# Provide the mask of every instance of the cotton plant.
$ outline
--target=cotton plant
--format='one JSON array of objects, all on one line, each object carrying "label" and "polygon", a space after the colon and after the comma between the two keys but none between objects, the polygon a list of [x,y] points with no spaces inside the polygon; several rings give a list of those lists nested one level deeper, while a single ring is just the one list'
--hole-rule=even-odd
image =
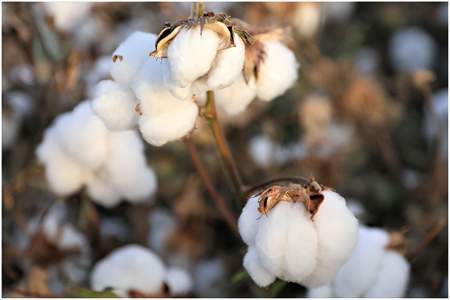
[{"label": "cotton plant", "polygon": [[155,146],[162,146],[168,142],[177,140],[189,134],[194,128],[200,111],[207,101],[207,91],[213,92],[217,102],[218,109],[225,114],[234,115],[243,111],[253,99],[258,98],[264,101],[270,101],[286,92],[297,79],[298,63],[292,51],[287,45],[286,33],[280,29],[266,30],[256,29],[240,21],[223,14],[206,13],[201,16],[165,25],[157,36],[151,33],[137,32],[130,35],[113,53],[110,71],[112,80],[100,82],[94,92],[93,110],[105,123],[110,130],[123,130],[138,127],[146,141]]},{"label": "cotton plant", "polygon": [[335,297],[356,298],[360,297],[375,298],[398,298],[405,297],[406,290],[410,274],[410,267],[409,263],[401,253],[396,248],[400,240],[397,235],[389,233],[383,229],[360,226],[358,230],[358,242],[353,252],[348,260],[340,269],[332,282],[321,287],[309,289],[308,296],[314,298],[324,298]]},{"label": "cotton plant", "polygon": [[136,132],[131,130],[114,132],[109,130],[99,118],[92,111],[90,101],[83,101],[75,107],[73,111],[67,112],[57,117],[52,125],[46,130],[43,140],[36,150],[37,157],[45,167],[45,174],[51,190],[59,196],[63,197],[73,194],[85,186],[88,194],[92,200],[105,207],[112,207],[125,199],[132,202],[140,202],[148,200],[156,189],[156,177],[152,169],[147,165],[144,153],[144,145]]},{"label": "cotton plant", "polygon": [[111,289],[114,293],[120,297],[129,297],[135,295],[139,295],[148,297],[162,295],[180,296],[188,294],[192,288],[192,280],[190,275],[183,269],[175,267],[167,267],[161,259],[148,248],[138,245],[131,244],[118,248],[101,260],[94,267],[90,279],[90,285],[93,290],[100,291]]},{"label": "cotton plant", "polygon": [[239,218],[239,232],[248,249],[243,261],[243,265],[255,283],[261,287],[266,287],[279,278],[286,281],[293,282],[309,287],[317,287],[329,283],[334,277],[339,269],[349,257],[356,243],[358,222],[346,205],[345,199],[331,189],[322,186],[313,180],[305,184],[273,185],[248,200]]}]

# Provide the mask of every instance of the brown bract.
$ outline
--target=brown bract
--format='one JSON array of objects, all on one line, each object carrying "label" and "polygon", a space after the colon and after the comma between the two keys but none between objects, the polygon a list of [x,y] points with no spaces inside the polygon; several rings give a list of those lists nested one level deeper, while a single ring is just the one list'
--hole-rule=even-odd
[{"label": "brown bract", "polygon": [[313,219],[324,199],[322,192],[327,189],[312,178],[304,185],[291,183],[287,185],[274,185],[266,189],[260,194],[258,204],[259,202],[258,210],[261,214],[266,215],[280,202],[282,201],[303,203]]}]

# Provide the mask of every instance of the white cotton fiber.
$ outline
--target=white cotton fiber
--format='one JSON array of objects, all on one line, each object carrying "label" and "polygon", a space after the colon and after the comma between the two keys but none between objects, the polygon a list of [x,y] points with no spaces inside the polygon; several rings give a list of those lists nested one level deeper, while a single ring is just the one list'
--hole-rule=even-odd
[{"label": "white cotton fiber", "polygon": [[148,294],[153,294],[160,293],[162,290],[166,269],[159,257],[148,249],[138,245],[128,245],[115,250],[96,264],[91,274],[90,284],[93,290],[100,291],[110,287],[121,297],[126,297],[129,290],[132,289]]},{"label": "white cotton fiber", "polygon": [[90,196],[93,201],[107,208],[113,207],[120,203],[121,197],[120,193],[113,188],[110,183],[100,178],[93,174],[92,173],[86,184],[87,188],[88,195]]},{"label": "white cotton fiber", "polygon": [[86,172],[88,172],[86,168],[80,165],[68,156],[61,150],[56,141],[54,128],[50,128],[45,133],[43,142],[36,148],[36,154],[40,162],[46,165],[45,171],[47,179],[51,188],[57,195],[64,196],[75,192],[81,188],[86,178]]},{"label": "white cotton fiber", "polygon": [[112,56],[115,60],[112,64],[110,73],[114,80],[119,83],[126,86],[131,84],[135,76],[143,64],[148,60],[152,59],[154,58],[149,57],[150,52],[154,50],[156,35],[138,31],[132,34],[123,42],[120,45],[114,52]]},{"label": "white cotton fiber", "polygon": [[437,51],[435,42],[428,33],[416,27],[409,27],[395,32],[390,41],[389,48],[390,60],[395,69],[400,72],[411,72],[420,69],[429,69],[431,68]]},{"label": "white cotton fiber", "polygon": [[293,52],[282,43],[274,41],[264,41],[265,58],[260,67],[257,82],[257,95],[260,100],[266,101],[270,101],[286,92],[294,83],[297,79],[299,65]]},{"label": "white cotton fiber", "polygon": [[190,292],[192,288],[192,280],[190,275],[185,270],[180,268],[173,267],[168,269],[165,276],[165,280],[169,288],[169,290],[172,295],[184,295]]},{"label": "white cotton fiber", "polygon": [[214,90],[226,87],[233,83],[233,82],[241,73],[244,65],[245,55],[245,46],[243,41],[237,34],[233,33],[234,37],[235,46],[225,49],[218,51],[217,55],[215,59],[212,64],[211,70],[207,73],[207,83],[206,83],[210,90]]},{"label": "white cotton fiber", "polygon": [[311,38],[318,30],[320,25],[321,17],[321,13],[319,5],[316,3],[298,3],[296,8],[294,12],[293,20],[293,24],[299,35],[305,38]]},{"label": "white cotton fiber", "polygon": [[59,144],[63,150],[65,152],[82,164],[91,169],[95,169],[101,166],[106,158],[108,147],[108,136],[109,132],[103,123],[93,112],[89,101],[84,101],[77,106],[73,111],[65,113],[57,118],[55,122],[55,132]]},{"label": "white cotton fiber", "polygon": [[138,102],[131,90],[122,86],[111,80],[104,80],[97,84],[94,94],[94,99],[92,102],[92,109],[104,123],[108,129],[114,131],[132,129],[137,123],[138,113],[134,110]]},{"label": "white cotton fiber", "polygon": [[107,161],[102,171],[102,175],[104,174],[112,186],[125,198],[131,201],[139,202],[148,198],[156,191],[156,177],[152,169],[148,168],[145,157],[143,144],[139,137],[135,131],[130,130],[126,131],[114,132],[110,133],[110,149]]},{"label": "white cotton fiber", "polygon": [[170,44],[168,48],[167,54],[172,74],[172,77],[176,84],[182,87],[186,87],[198,78],[206,74],[209,70],[216,56],[220,41],[218,34],[211,30],[204,28],[202,33],[200,33],[200,26],[197,26],[190,29],[182,28]]},{"label": "white cotton fiber", "polygon": [[384,248],[388,242],[389,237],[385,231],[377,229],[368,228],[364,226],[360,226],[358,230],[358,242],[350,258],[340,269],[334,281],[335,294],[340,297],[361,297],[369,288],[372,284],[375,278],[381,263],[384,251]]},{"label": "white cotton fiber", "polygon": [[238,220],[238,226],[239,232],[244,242],[248,245],[253,245],[255,241],[255,237],[257,232],[258,227],[258,221],[261,216],[257,209],[258,209],[258,195],[247,200],[247,202],[243,209],[241,214]]},{"label": "white cotton fiber", "polygon": [[243,265],[245,269],[246,269],[250,276],[257,285],[261,287],[265,287],[274,282],[276,278],[273,274],[269,272],[262,266],[260,262],[257,254],[254,247],[249,247],[247,252],[243,260]]},{"label": "white cotton fiber", "polygon": [[268,137],[264,135],[260,135],[253,137],[250,141],[249,147],[249,151],[250,155],[257,165],[261,167],[266,167],[270,166],[273,161],[274,151],[275,153],[276,146],[272,140]]},{"label": "white cotton fiber", "polygon": [[54,17],[55,25],[60,29],[64,31],[73,31],[88,15],[92,5],[92,3],[86,2],[44,2],[44,8],[48,14]]},{"label": "white cotton fiber", "polygon": [[317,287],[329,283],[334,277],[338,270],[346,260],[350,257],[351,253],[357,242],[358,222],[351,212],[346,206],[345,199],[335,192],[329,190],[322,192],[324,199],[313,219],[318,238],[318,245],[317,266],[314,272],[303,282],[306,287]]},{"label": "white cotton fiber", "polygon": [[221,89],[215,90],[215,97],[217,106],[219,111],[231,116],[237,115],[246,109],[247,107],[256,96],[255,80],[251,79],[249,83],[246,83],[242,74],[240,74],[230,86]]},{"label": "white cotton fiber", "polygon": [[388,250],[384,252],[382,259],[381,265],[379,269],[375,280],[366,294],[365,297],[370,298],[400,298],[405,297],[405,294],[409,278],[410,268],[409,264],[403,256],[396,252]]},{"label": "white cotton fiber", "polygon": [[318,287],[316,288],[308,289],[306,297],[309,298],[330,298],[333,296],[332,292],[332,288],[330,285],[326,285],[324,286]]}]

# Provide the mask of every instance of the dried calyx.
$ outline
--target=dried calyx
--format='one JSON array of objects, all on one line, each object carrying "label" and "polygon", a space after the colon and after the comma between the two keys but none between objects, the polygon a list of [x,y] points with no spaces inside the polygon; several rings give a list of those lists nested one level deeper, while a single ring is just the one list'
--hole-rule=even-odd
[{"label": "dried calyx", "polygon": [[155,50],[149,54],[156,58],[162,58],[167,57],[167,49],[171,42],[182,29],[190,29],[197,26],[201,28],[200,32],[202,33],[204,29],[208,29],[214,31],[222,38],[220,50],[226,49],[235,46],[233,33],[235,33],[248,45],[253,43],[253,38],[241,24],[241,22],[237,22],[229,16],[223,13],[217,14],[210,12],[205,12],[201,17],[195,18],[190,18],[172,23],[166,23],[158,35],[155,45]]},{"label": "dried calyx", "polygon": [[290,183],[287,185],[274,185],[264,190],[259,196],[259,202],[258,211],[262,214],[267,215],[269,211],[275,207],[280,201],[295,202],[303,203],[310,214],[312,219],[317,212],[324,199],[322,192],[328,188],[321,185],[312,178],[305,184]]}]

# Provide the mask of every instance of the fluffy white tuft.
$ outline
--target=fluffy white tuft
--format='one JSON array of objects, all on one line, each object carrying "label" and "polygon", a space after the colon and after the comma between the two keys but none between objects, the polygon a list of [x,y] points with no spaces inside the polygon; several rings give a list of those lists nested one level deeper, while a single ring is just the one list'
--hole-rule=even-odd
[{"label": "fluffy white tuft", "polygon": [[243,209],[238,221],[239,232],[244,242],[248,245],[254,245],[255,238],[257,231],[258,221],[261,216],[257,209],[258,207],[258,197],[253,197],[248,199],[246,204]]},{"label": "fluffy white tuft", "polygon": [[293,52],[282,43],[273,41],[264,41],[265,58],[261,65],[259,72],[257,83],[257,95],[260,100],[266,101],[270,101],[286,92],[294,83],[297,79],[299,65]]},{"label": "fluffy white tuft", "polygon": [[53,16],[56,26],[60,29],[64,31],[73,31],[88,15],[92,5],[92,3],[86,2],[47,2],[43,4],[48,15]]},{"label": "fluffy white tuft", "polygon": [[131,84],[135,76],[141,67],[147,60],[151,60],[149,53],[154,49],[154,45],[157,37],[154,34],[137,31],[132,34],[123,42],[120,45],[114,52],[112,57],[117,57],[112,64],[110,72],[114,80],[119,83],[126,86]]},{"label": "fluffy white tuft", "polygon": [[137,104],[137,100],[129,89],[123,87],[111,80],[104,80],[97,85],[94,93],[95,97],[92,103],[92,109],[102,120],[109,130],[114,131],[132,129],[137,123],[137,118],[138,116],[135,110]]},{"label": "fluffy white tuft", "polygon": [[245,269],[246,269],[250,276],[257,285],[261,287],[265,287],[274,282],[276,278],[273,274],[269,272],[262,266],[260,262],[256,251],[253,247],[249,247],[247,252],[243,260],[243,265]]},{"label": "fluffy white tuft", "polygon": [[253,78],[249,83],[246,83],[242,74],[229,86],[221,89],[216,90],[215,94],[217,106],[219,111],[228,115],[233,116],[238,114],[245,110],[247,107],[256,96],[256,91],[255,82]]},{"label": "fluffy white tuft", "polygon": [[169,288],[170,293],[173,295],[183,295],[189,293],[192,289],[192,280],[190,275],[183,269],[173,267],[168,269],[165,276],[165,280]]},{"label": "fluffy white tuft", "polygon": [[152,294],[161,293],[166,271],[165,267],[160,258],[148,249],[138,245],[128,245],[115,250],[96,264],[91,274],[90,284],[93,290],[100,291],[110,287],[121,297],[127,297],[129,289],[134,289],[147,294]]}]

